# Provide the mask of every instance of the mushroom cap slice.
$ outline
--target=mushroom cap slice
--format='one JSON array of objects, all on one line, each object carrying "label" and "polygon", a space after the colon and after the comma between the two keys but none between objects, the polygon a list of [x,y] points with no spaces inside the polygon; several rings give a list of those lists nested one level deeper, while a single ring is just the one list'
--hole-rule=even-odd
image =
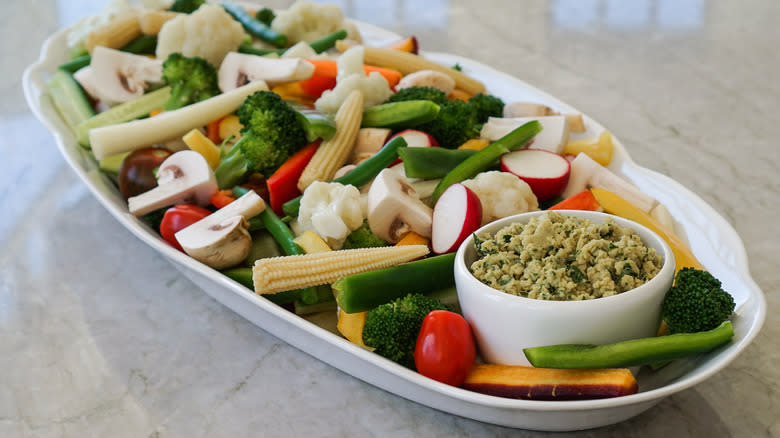
[{"label": "mushroom cap slice", "polygon": [[117,103],[126,102],[143,95],[150,83],[162,83],[162,60],[152,59],[146,56],[138,55],[104,47],[98,46],[93,50],[90,65],[92,72],[92,78],[94,89],[99,99],[108,103]]},{"label": "mushroom cap slice", "polygon": [[220,65],[218,73],[218,86],[222,92],[226,92],[251,82],[260,80],[264,81],[270,86],[281,83],[310,79],[314,72],[314,65],[300,58],[267,58],[260,56],[235,52],[229,52]]},{"label": "mushroom cap slice", "polygon": [[382,239],[395,244],[406,234],[411,231],[426,237],[431,237],[432,209],[422,202],[413,186],[402,176],[390,169],[385,169],[377,175],[371,186],[367,196],[368,224],[372,232]]},{"label": "mushroom cap slice", "polygon": [[191,150],[184,150],[175,153],[168,157],[160,166],[157,173],[157,180],[158,186],[148,191],[136,196],[128,198],[128,208],[133,215],[140,216],[160,208],[180,203],[188,202],[203,206],[208,204],[210,198],[217,190],[216,178],[207,161],[201,154]]},{"label": "mushroom cap slice", "polygon": [[186,253],[197,260],[216,269],[221,269],[236,265],[246,258],[251,248],[252,239],[247,229],[249,219],[261,213],[266,207],[262,198],[253,191],[249,191],[241,197],[206,217],[177,232],[175,237]]}]

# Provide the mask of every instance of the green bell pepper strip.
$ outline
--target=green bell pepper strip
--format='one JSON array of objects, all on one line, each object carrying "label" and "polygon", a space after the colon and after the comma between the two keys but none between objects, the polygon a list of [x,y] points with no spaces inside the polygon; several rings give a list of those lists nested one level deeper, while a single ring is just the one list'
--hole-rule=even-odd
[{"label": "green bell pepper strip", "polygon": [[665,336],[636,339],[601,346],[572,344],[566,344],[527,348],[523,350],[530,363],[535,367],[567,369],[590,368],[618,368],[651,364],[683,358],[695,354],[708,352],[728,342],[734,334],[731,322],[725,321],[715,329],[696,333],[681,333]]},{"label": "green bell pepper strip", "polygon": [[453,184],[472,178],[481,172],[492,166],[503,154],[526,147],[531,139],[537,135],[542,130],[542,126],[538,121],[534,120],[522,125],[465,160],[444,176],[435,189],[432,196],[434,204],[445,190]]}]

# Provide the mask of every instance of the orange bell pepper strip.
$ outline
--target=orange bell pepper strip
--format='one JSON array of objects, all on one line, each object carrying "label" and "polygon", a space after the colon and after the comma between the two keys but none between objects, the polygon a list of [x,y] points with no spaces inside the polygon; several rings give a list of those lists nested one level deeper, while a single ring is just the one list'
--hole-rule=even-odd
[{"label": "orange bell pepper strip", "polygon": [[284,203],[298,197],[301,193],[297,186],[298,181],[305,168],[314,155],[322,140],[318,140],[309,144],[294,154],[266,180],[269,194],[269,203],[273,211],[279,216],[283,216],[284,214],[282,207]]},{"label": "orange bell pepper strip", "polygon": [[[337,76],[337,61],[333,60],[319,59],[307,59],[315,68],[313,75],[313,77],[320,76],[330,77],[335,79]],[[400,72],[391,69],[368,65],[363,65],[364,70],[367,75],[373,72],[378,72],[387,80],[391,88],[396,86],[402,76]]]},{"label": "orange bell pepper strip", "polygon": [[601,206],[596,199],[590,190],[586,189],[561,201],[554,205],[548,208],[548,210],[562,210],[566,209],[571,210],[586,210],[595,211],[599,210]]},{"label": "orange bell pepper strip", "polygon": [[227,205],[236,200],[236,197],[232,195],[232,190],[229,189],[225,190],[219,190],[210,197],[209,201],[212,205],[218,209],[222,208]]}]

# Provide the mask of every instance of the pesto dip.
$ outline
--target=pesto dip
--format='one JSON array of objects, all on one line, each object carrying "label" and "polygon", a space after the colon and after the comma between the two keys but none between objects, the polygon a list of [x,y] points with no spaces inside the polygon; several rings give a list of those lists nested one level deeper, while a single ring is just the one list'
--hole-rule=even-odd
[{"label": "pesto dip", "polygon": [[653,248],[648,248],[634,231],[608,220],[601,224],[597,224],[587,219],[564,215],[552,211],[533,218],[526,224],[514,223],[503,228],[494,235],[487,234],[473,235],[479,257],[471,266],[471,273],[486,285],[510,294],[536,299],[551,300],[584,300],[610,296],[638,287],[653,278],[661,269],[663,261]]}]

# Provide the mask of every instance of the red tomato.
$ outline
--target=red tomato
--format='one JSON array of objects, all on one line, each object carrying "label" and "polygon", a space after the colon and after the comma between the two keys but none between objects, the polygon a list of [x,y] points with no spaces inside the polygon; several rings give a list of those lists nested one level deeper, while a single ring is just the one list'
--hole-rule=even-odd
[{"label": "red tomato", "polygon": [[188,226],[211,214],[210,210],[191,204],[180,204],[170,208],[166,211],[160,224],[160,234],[167,242],[177,249],[183,252],[182,248],[179,244],[175,237],[175,233]]},{"label": "red tomato", "polygon": [[476,349],[470,325],[462,316],[456,313],[442,310],[436,310],[429,313],[424,319],[417,340],[414,354],[415,364],[419,373],[435,380],[455,386],[460,386],[464,381],[473,368],[476,357]]}]

